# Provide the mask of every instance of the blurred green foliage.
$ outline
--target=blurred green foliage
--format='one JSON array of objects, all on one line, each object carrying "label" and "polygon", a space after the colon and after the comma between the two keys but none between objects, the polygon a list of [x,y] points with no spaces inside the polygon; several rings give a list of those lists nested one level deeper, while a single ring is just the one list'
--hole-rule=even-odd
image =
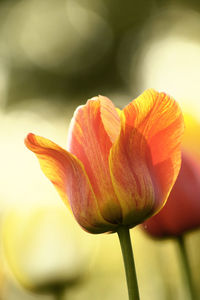
[{"label": "blurred green foliage", "polygon": [[[126,49],[120,47],[126,33],[131,32],[133,42],[136,48],[140,42],[139,35],[149,18],[157,14],[159,9],[165,9],[165,5],[174,4],[180,1],[148,0],[135,1],[105,0],[94,1],[90,0],[45,0],[33,0],[27,1],[23,0],[9,1],[3,0],[0,5],[0,63],[6,71],[7,81],[6,106],[10,108],[15,107],[22,102],[27,104],[28,101],[45,98],[50,102],[60,101],[67,105],[71,102],[81,103],[93,95],[129,91],[129,87],[121,77],[118,65],[118,57],[126,54]],[[198,2],[181,1],[182,5],[197,6]],[[128,43],[125,47],[132,47]],[[134,86],[134,80],[130,83]],[[127,68],[127,78],[129,71]]]}]

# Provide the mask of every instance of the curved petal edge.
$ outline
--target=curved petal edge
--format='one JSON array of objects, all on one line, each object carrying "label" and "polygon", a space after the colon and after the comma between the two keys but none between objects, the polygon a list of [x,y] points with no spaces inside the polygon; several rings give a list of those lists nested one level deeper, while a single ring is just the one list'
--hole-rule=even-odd
[{"label": "curved petal edge", "polygon": [[174,99],[164,93],[159,93],[151,89],[146,91],[140,96],[125,107],[121,114],[121,130],[120,135],[116,142],[112,146],[109,159],[111,176],[114,188],[120,202],[122,208],[124,224],[129,224],[135,219],[137,223],[143,222],[148,217],[153,214],[157,213],[164,204],[177,177],[181,163],[181,152],[180,148],[184,130],[184,125],[182,113],[178,105]]},{"label": "curved petal edge", "polygon": [[74,155],[68,152],[49,140],[39,136],[30,133],[25,140],[25,144],[30,150],[36,154],[43,172],[46,176],[54,185],[64,202],[70,206],[77,221],[86,231],[93,233],[102,233],[111,230],[111,225],[101,216],[94,193],[86,173],[82,164]]}]

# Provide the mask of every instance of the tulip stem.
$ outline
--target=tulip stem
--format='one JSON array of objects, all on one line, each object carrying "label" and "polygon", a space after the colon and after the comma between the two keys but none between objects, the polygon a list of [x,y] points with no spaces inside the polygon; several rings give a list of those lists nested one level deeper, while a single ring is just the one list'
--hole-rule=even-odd
[{"label": "tulip stem", "polygon": [[135,267],[134,259],[131,242],[129,229],[125,227],[120,227],[117,232],[119,237],[122,252],[126,276],[127,286],[128,288],[129,300],[138,300],[140,299],[139,294],[137,279]]},{"label": "tulip stem", "polygon": [[177,239],[179,248],[180,256],[182,264],[183,272],[185,279],[186,284],[188,291],[189,297],[190,295],[190,300],[195,300],[196,298],[194,287],[192,281],[192,276],[187,253],[184,238],[182,235],[178,236]]}]

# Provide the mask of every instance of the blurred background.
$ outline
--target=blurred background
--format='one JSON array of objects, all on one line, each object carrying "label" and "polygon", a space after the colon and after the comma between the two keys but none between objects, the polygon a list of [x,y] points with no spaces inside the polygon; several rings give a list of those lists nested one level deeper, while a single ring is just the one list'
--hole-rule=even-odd
[{"label": "blurred background", "polygon": [[[1,172],[0,207],[1,242],[0,261],[0,299],[6,300],[41,299],[99,300],[126,299],[127,295],[123,266],[117,235],[107,235],[93,236],[82,231],[73,219],[54,189],[43,175],[33,154],[25,148],[23,141],[28,132],[32,132],[48,138],[65,148],[69,122],[77,105],[84,104],[88,98],[101,94],[110,98],[117,106],[121,108],[149,87],[171,94],[180,104],[183,111],[193,115],[200,123],[200,3],[196,0],[187,1],[183,0],[128,0],[124,1],[114,0],[0,0],[0,138],[1,142],[0,159]],[[179,267],[176,244],[172,240],[155,241],[146,236],[140,228],[132,229],[132,237],[141,296],[142,300],[178,299],[187,300]],[[200,294],[200,257],[199,253],[200,241],[200,231],[187,234],[187,245],[196,291]]]}]

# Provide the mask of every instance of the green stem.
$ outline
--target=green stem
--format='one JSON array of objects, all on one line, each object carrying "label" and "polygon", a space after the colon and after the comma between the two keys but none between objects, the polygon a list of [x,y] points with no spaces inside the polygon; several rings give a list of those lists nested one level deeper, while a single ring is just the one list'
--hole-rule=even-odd
[{"label": "green stem", "polygon": [[190,298],[190,300],[195,300],[196,298],[195,292],[192,281],[192,276],[189,264],[189,262],[186,249],[184,238],[181,234],[180,236],[177,237],[177,238],[179,249],[182,265],[184,275],[186,284],[188,290],[188,294]]},{"label": "green stem", "polygon": [[54,296],[54,299],[57,300],[64,300],[65,288],[63,287],[55,287],[57,288],[53,289],[53,292],[52,292]]},{"label": "green stem", "polygon": [[129,297],[129,300],[138,300],[140,299],[139,294],[137,279],[133,254],[130,236],[129,229],[125,227],[120,227],[117,232],[119,237],[122,252],[125,270]]}]

